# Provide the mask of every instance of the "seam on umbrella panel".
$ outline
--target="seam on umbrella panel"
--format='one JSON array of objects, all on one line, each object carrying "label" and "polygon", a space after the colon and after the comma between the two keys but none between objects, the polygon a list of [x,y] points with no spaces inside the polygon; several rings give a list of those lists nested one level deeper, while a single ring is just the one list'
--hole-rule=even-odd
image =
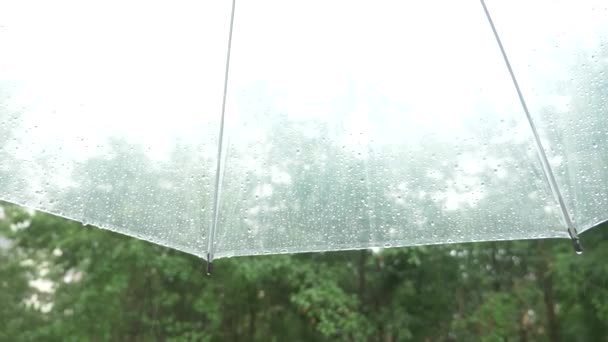
[{"label": "seam on umbrella panel", "polygon": [[583,252],[577,232],[551,167],[537,129],[532,118],[528,107],[514,72],[497,30],[490,13],[484,0],[480,0],[482,6],[487,19],[499,48],[517,94],[521,105],[533,134],[535,143],[541,162],[543,172],[552,192],[554,197],[557,201],[562,215],[567,227],[568,232],[572,240],[577,253]]},{"label": "seam on umbrella panel", "polygon": [[207,273],[210,273],[215,250],[214,246],[216,230],[218,222],[219,212],[220,192],[223,166],[222,157],[225,122],[226,101],[227,95],[230,61],[233,31],[236,0],[232,0],[227,49],[222,103],[218,145],[217,160],[215,180],[212,219],[211,225],[207,235],[207,253],[206,253],[208,265]]}]

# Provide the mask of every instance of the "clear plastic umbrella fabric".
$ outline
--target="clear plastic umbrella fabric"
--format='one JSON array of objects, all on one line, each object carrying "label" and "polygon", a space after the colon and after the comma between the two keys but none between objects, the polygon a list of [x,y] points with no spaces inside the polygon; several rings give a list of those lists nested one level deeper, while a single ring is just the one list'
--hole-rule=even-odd
[{"label": "clear plastic umbrella fabric", "polygon": [[202,256],[221,257],[479,241],[567,237],[575,229],[581,233],[608,218],[608,6],[604,0],[486,0],[487,14],[479,1],[294,0],[145,1],[8,0],[0,3],[0,199]]}]

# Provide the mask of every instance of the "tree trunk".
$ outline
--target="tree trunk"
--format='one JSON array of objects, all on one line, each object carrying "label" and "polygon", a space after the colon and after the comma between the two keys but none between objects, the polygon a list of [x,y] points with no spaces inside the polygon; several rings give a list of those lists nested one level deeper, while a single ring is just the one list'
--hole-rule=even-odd
[{"label": "tree trunk", "polygon": [[543,241],[539,241],[538,245],[541,257],[539,264],[539,279],[543,294],[549,339],[552,342],[557,342],[561,341],[560,334],[560,328],[555,309],[555,301],[553,284],[553,280],[549,265],[549,255],[547,255],[546,246]]},{"label": "tree trunk", "polygon": [[491,260],[492,272],[491,274],[492,278],[492,282],[494,291],[499,292],[501,289],[501,278],[500,280],[501,273],[500,266],[496,257],[498,252],[497,244],[493,241],[491,244]]},{"label": "tree trunk", "polygon": [[542,279],[542,285],[544,298],[549,334],[550,341],[555,342],[560,342],[560,329],[558,320],[556,316],[555,309],[555,303],[553,287],[553,281],[552,276],[546,271]]},{"label": "tree trunk", "polygon": [[[519,325],[519,332],[520,342],[528,342],[528,338],[527,327],[524,320],[524,318],[523,316],[520,320]],[[525,316],[526,316],[525,312],[524,315]]]},{"label": "tree trunk", "polygon": [[358,271],[358,290],[359,298],[362,305],[364,301],[363,299],[365,294],[366,280],[366,270],[367,254],[367,250],[359,250]]},{"label": "tree trunk", "polygon": [[256,312],[255,308],[251,307],[250,306],[249,317],[249,341],[251,341],[255,340],[256,326]]}]

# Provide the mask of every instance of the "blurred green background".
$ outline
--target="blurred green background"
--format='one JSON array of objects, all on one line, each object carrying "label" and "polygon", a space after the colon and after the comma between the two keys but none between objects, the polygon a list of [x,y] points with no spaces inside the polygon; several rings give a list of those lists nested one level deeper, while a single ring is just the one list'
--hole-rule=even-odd
[{"label": "blurred green background", "polygon": [[374,341],[608,341],[608,230],[601,226],[581,235],[587,251],[577,256],[568,240],[542,240],[475,243],[389,249],[291,255],[246,257],[217,260],[214,275],[205,276],[205,262],[196,257],[138,240],[42,213],[36,213],[2,202],[0,219],[0,341],[321,341],[325,340]]}]

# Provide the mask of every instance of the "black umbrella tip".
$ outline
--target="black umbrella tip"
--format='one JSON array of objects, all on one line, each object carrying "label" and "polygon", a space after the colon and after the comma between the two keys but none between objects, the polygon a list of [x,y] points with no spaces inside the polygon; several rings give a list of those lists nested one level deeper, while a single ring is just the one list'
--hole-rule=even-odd
[{"label": "black umbrella tip", "polygon": [[210,253],[208,253],[207,256],[207,260],[206,273],[208,276],[212,274],[213,270],[213,266],[212,257]]},{"label": "black umbrella tip", "polygon": [[579,255],[583,253],[583,249],[582,244],[578,235],[578,232],[573,228],[568,231],[574,248],[575,252]]},{"label": "black umbrella tip", "polygon": [[583,248],[579,238],[577,237],[572,239],[573,246],[575,250],[576,254],[580,255],[581,254],[583,253]]}]

